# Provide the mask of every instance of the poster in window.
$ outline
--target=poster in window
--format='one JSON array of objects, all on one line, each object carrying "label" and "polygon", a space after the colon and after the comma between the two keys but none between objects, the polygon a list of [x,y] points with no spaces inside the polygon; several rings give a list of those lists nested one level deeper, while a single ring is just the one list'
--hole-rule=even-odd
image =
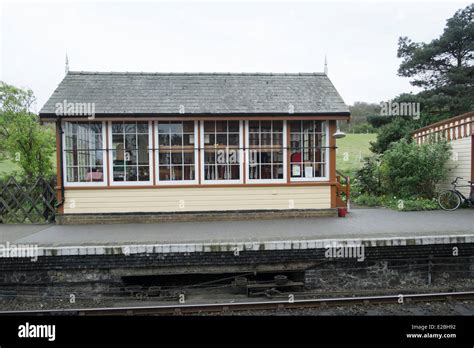
[{"label": "poster in window", "polygon": [[293,177],[297,177],[301,176],[301,174],[300,165],[292,165],[292,175]]}]

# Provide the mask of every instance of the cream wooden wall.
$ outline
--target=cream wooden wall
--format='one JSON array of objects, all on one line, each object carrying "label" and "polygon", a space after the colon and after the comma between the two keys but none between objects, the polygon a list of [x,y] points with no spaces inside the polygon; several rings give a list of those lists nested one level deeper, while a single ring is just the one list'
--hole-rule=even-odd
[{"label": "cream wooden wall", "polygon": [[282,186],[278,187],[229,187],[167,188],[88,189],[76,190],[65,190],[64,214],[82,213],[108,213],[131,212],[173,212],[241,210],[280,209],[326,209],[331,207],[330,199],[331,197],[330,186]]},{"label": "cream wooden wall", "polygon": [[[471,180],[471,165],[472,167],[471,159],[471,145],[472,137],[465,137],[459,139],[453,140],[449,142],[452,147],[453,154],[449,161],[448,161],[447,165],[450,170],[448,179],[443,182],[440,186],[440,189],[448,189],[452,187],[451,182],[457,177],[462,177],[465,179],[457,181],[461,184],[467,184],[467,180]],[[469,195],[469,187],[465,188],[458,188],[466,197]]]}]

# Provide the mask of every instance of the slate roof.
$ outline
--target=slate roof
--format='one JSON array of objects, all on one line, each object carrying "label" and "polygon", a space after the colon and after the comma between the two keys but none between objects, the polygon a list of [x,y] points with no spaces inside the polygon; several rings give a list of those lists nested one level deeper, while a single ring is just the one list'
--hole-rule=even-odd
[{"label": "slate roof", "polygon": [[66,76],[40,111],[40,117],[56,116],[56,103],[95,103],[95,115],[112,115],[116,116],[147,115],[152,116],[184,114],[189,115],[288,115],[291,107],[295,115],[349,115],[348,108],[327,76],[321,73],[276,74],[268,73],[182,73],[74,72],[70,71]]}]

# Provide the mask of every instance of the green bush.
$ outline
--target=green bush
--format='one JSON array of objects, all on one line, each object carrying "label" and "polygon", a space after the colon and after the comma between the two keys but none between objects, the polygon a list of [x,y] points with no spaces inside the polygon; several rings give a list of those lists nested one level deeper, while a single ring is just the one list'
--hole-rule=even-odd
[{"label": "green bush", "polygon": [[383,198],[381,197],[368,194],[361,194],[352,200],[358,205],[370,207],[383,206]]},{"label": "green bush", "polygon": [[353,202],[359,205],[369,207],[380,207],[380,206],[396,210],[403,211],[416,211],[431,210],[435,210],[439,209],[438,203],[436,199],[426,199],[422,198],[408,199],[398,199],[397,197],[377,196],[366,194],[362,194],[353,199]]},{"label": "green bush", "polygon": [[355,177],[353,181],[353,185],[355,189],[355,196],[358,192],[373,195],[380,195],[382,192],[381,182],[380,163],[380,156],[376,155],[375,156],[369,157],[364,158],[362,168],[357,171]]},{"label": "green bush", "polygon": [[446,164],[451,154],[450,146],[446,142],[430,143],[419,145],[402,139],[398,142],[391,145],[389,149],[385,152],[382,158],[380,169],[382,181],[382,188],[384,193],[403,198],[424,198],[431,199],[435,197],[436,193],[436,185],[447,176],[447,169]]},{"label": "green bush", "polygon": [[431,210],[435,210],[439,209],[439,206],[437,200],[433,198],[434,199],[415,198],[417,199],[399,199],[393,198],[395,199],[384,200],[384,206],[394,209],[402,211],[416,211]]}]

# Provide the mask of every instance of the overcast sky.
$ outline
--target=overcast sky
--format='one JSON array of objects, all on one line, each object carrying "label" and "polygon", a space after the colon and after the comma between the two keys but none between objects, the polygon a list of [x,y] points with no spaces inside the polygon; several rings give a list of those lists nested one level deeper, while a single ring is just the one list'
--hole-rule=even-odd
[{"label": "overcast sky", "polygon": [[22,87],[31,88],[37,97],[37,110],[44,104],[64,76],[66,51],[69,57],[70,70],[97,71],[198,72],[322,72],[324,68],[324,55],[328,58],[329,76],[348,105],[358,101],[377,102],[389,100],[402,92],[415,91],[407,79],[396,75],[400,61],[396,56],[398,36],[407,36],[416,41],[429,41],[441,35],[447,19],[458,9],[466,7],[470,1],[428,2],[301,2],[224,3],[176,2],[76,2],[68,5],[65,0],[54,3],[6,1],[0,8],[0,80]]}]

